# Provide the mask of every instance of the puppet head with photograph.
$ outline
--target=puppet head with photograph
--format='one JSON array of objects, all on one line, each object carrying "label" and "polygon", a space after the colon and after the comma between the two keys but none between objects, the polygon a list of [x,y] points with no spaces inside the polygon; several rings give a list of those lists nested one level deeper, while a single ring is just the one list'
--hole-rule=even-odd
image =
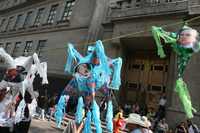
[{"label": "puppet head with photograph", "polygon": [[187,26],[183,26],[182,28],[178,33],[177,43],[181,45],[182,47],[187,48],[191,48],[195,51],[198,47],[199,43],[198,45],[199,41],[199,35],[198,31],[192,28]]},{"label": "puppet head with photograph", "polygon": [[90,75],[90,71],[91,69],[90,64],[86,63],[84,63],[77,65],[77,67],[75,68],[75,72],[78,73],[83,76],[87,76],[86,77]]}]

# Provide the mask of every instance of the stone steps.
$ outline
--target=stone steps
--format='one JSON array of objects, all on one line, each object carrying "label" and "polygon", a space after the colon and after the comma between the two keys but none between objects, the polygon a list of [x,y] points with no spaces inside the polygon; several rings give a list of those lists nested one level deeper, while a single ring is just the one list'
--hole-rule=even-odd
[{"label": "stone steps", "polygon": [[[62,122],[63,130],[65,126],[66,127],[69,121],[76,119],[75,118],[75,117],[70,115],[66,115],[63,120]],[[106,124],[105,121],[101,121],[101,125],[103,132],[104,133],[109,133],[106,128]],[[128,132],[127,129],[124,129],[123,131],[122,129],[120,133],[127,133]],[[92,124],[92,130],[95,131],[95,127],[93,123]],[[51,121],[54,121],[55,123],[55,118],[53,117],[52,116]]]}]

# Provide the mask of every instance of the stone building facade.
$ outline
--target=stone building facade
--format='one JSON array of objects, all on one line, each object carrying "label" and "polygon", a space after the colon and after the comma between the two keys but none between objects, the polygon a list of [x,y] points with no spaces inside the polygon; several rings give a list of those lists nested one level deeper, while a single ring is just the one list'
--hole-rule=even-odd
[{"label": "stone building facade", "polygon": [[[167,56],[164,60],[159,58],[156,53],[155,43],[152,37],[150,30],[152,25],[159,26],[163,26],[166,31],[176,31],[182,27],[184,21],[199,15],[199,8],[200,0],[126,0],[111,0],[104,19],[103,24],[104,29],[103,34],[103,39],[108,40],[107,38],[114,38],[108,41],[109,46],[107,47],[112,54],[122,56],[123,58],[122,86],[119,95],[120,101],[123,103],[130,103],[138,102],[142,105],[147,104],[147,108],[153,108],[156,110],[159,98],[164,91],[167,95],[167,115],[166,117],[170,126],[174,127],[178,122],[186,120],[178,97],[174,90],[177,68],[176,63],[177,59],[176,56],[170,47],[166,47]],[[199,89],[199,82],[200,74],[198,73],[200,54],[198,53],[193,56],[186,69],[184,77],[185,80],[188,84],[192,102],[197,110],[200,110]],[[199,23],[200,19],[187,23],[192,27],[200,31]],[[195,114],[194,121],[200,123],[199,118],[199,111]]]},{"label": "stone building facade", "polygon": [[[105,49],[108,56],[113,57],[121,56],[123,59],[122,80],[122,84],[120,92],[116,94],[118,100],[121,104],[138,102],[143,105],[146,103],[149,107],[156,108],[160,95],[166,91],[168,100],[167,105],[167,120],[170,120],[170,124],[172,125],[183,120],[184,115],[178,98],[173,89],[176,76],[176,55],[167,46],[167,58],[161,60],[156,54],[156,50],[154,41],[149,31],[152,25],[161,26],[176,23],[197,16],[200,12],[200,0],[36,0],[0,0],[0,46],[3,47],[14,57],[22,55],[27,56],[35,52],[39,54],[41,60],[48,62],[48,78],[50,83],[47,87],[48,91],[51,95],[56,92],[63,89],[63,88],[71,77],[63,72],[66,59],[66,47],[68,42],[74,43],[76,48],[84,53],[88,45],[99,39],[104,40]],[[187,68],[184,77],[188,84],[190,89],[191,97],[195,107],[200,110],[199,90],[198,89],[200,82],[200,74],[198,74],[200,55],[195,53]],[[176,31],[183,25],[179,24],[166,27],[167,31]],[[189,23],[193,27],[199,30],[199,20]],[[199,115],[198,111],[195,115],[195,121],[199,121]],[[5,66],[2,60],[0,66],[3,70]],[[46,89],[42,87],[36,84],[36,88]]]},{"label": "stone building facade", "polygon": [[[66,61],[66,48],[68,42],[79,43],[85,43],[88,37],[88,31],[90,23],[93,13],[95,2],[92,0],[77,1],[73,0],[36,0],[38,1],[30,0],[11,0],[1,0],[0,2],[1,6],[0,11],[0,45],[9,53],[14,57],[22,55],[27,56],[33,54],[34,52],[38,53],[41,60],[43,61],[47,61],[48,65],[48,78],[50,83],[47,88],[53,92],[58,92],[58,90],[62,90],[66,83],[69,78],[68,74],[64,74],[64,65]],[[0,67],[4,67],[3,61]],[[82,49],[80,45],[79,49]]]}]

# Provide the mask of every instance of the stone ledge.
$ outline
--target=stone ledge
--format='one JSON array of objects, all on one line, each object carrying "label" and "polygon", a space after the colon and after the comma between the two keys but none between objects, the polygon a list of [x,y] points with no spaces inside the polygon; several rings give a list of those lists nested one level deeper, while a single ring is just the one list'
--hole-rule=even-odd
[{"label": "stone ledge", "polygon": [[189,9],[189,14],[192,15],[196,14],[200,14],[200,5],[192,5],[194,6],[190,6]]},{"label": "stone ledge", "polygon": [[124,9],[111,9],[111,12],[109,16],[106,16],[112,19],[113,20],[122,18],[131,17],[135,17],[152,16],[166,14],[172,13],[187,12],[188,12],[188,1],[181,1],[179,2],[174,2],[162,4],[158,4],[149,6],[142,5],[144,6],[139,7],[135,7]]},{"label": "stone ledge", "polygon": [[14,2],[14,0],[3,0],[5,1],[0,1],[0,6],[1,4],[0,9],[0,11],[3,11],[8,9],[13,8],[17,6],[21,5],[27,2],[27,0],[21,0],[17,2]]}]

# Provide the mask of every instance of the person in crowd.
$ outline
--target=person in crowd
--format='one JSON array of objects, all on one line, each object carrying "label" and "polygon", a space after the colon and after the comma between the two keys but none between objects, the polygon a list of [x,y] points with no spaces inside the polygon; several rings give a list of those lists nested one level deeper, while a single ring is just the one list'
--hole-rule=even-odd
[{"label": "person in crowd", "polygon": [[50,98],[48,102],[48,107],[49,105],[48,110],[49,114],[48,121],[50,121],[55,111],[55,108],[56,96],[54,96]]},{"label": "person in crowd", "polygon": [[124,114],[128,116],[128,114],[132,112],[132,108],[130,104],[126,103],[125,102],[124,109]]},{"label": "person in crowd", "polygon": [[164,92],[160,98],[159,103],[158,113],[157,111],[156,117],[157,117],[159,121],[165,117],[166,111],[166,106],[167,100],[166,95]]},{"label": "person in crowd", "polygon": [[155,115],[154,109],[151,107],[148,109],[147,118],[152,122],[153,122]]},{"label": "person in crowd", "polygon": [[39,93],[36,91],[34,91],[34,96],[32,101],[30,105],[29,103],[29,108],[31,116],[33,117],[37,117],[38,116],[37,111],[38,102],[37,104]]},{"label": "person in crowd", "polygon": [[187,127],[185,122],[182,122],[176,127],[175,132],[176,133],[189,133],[187,131]]},{"label": "person in crowd", "polygon": [[168,127],[168,123],[167,125],[166,121],[164,117],[161,121],[160,119],[160,123],[159,121],[157,128],[157,133],[167,133],[169,129]]},{"label": "person in crowd", "polygon": [[119,108],[119,111],[116,115],[113,121],[113,123],[114,133],[120,133],[120,128],[122,128],[123,127],[125,123],[124,122],[123,112],[122,108]]},{"label": "person in crowd", "polygon": [[45,96],[39,96],[38,101],[39,99],[38,103],[39,111],[40,111],[39,118],[43,120],[45,120]]},{"label": "person in crowd", "polygon": [[141,107],[140,105],[140,112],[139,110],[140,114],[140,115],[145,116],[146,116],[148,112],[148,108],[146,103],[143,103]]},{"label": "person in crowd", "polygon": [[138,103],[139,102],[135,102],[132,106],[132,113],[135,113],[140,114],[140,107]]},{"label": "person in crowd", "polygon": [[188,133],[199,133],[200,131],[197,125],[193,123],[189,118],[187,121],[188,131]]},{"label": "person in crowd", "polygon": [[125,120],[126,122],[126,126],[129,131],[127,132],[132,133],[152,133],[151,128],[150,130],[151,122],[146,118],[148,117],[142,116],[141,115],[134,113],[129,114],[129,117]]}]

